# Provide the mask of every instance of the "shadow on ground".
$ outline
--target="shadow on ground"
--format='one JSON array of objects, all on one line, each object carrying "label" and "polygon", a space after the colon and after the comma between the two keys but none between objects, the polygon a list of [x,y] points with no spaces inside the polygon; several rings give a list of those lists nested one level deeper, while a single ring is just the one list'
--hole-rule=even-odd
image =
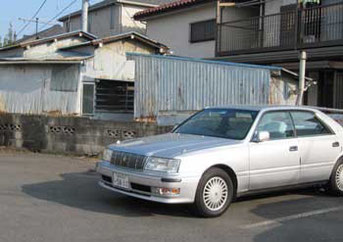
[{"label": "shadow on ground", "polygon": [[[296,194],[310,195],[306,197],[294,200],[288,200],[260,205],[251,211],[253,213],[269,221],[280,221],[273,226],[260,227],[265,231],[255,236],[254,241],[259,242],[274,241],[290,241],[294,242],[301,241],[343,241],[343,232],[342,228],[343,220],[343,210],[339,209],[338,210],[325,212],[327,210],[339,208],[343,205],[341,197],[337,197],[331,196],[326,193],[320,192],[317,190],[309,190],[301,191]],[[296,216],[300,214],[308,214],[304,217]],[[325,211],[321,214],[314,214],[319,211]],[[291,219],[281,220],[286,217]]]},{"label": "shadow on ground", "polygon": [[[129,217],[139,217],[159,215],[166,215],[182,217],[194,217],[189,210],[187,205],[172,205],[156,203],[129,197],[105,190],[97,184],[99,178],[94,171],[79,173],[65,173],[60,175],[61,179],[47,182],[32,184],[26,184],[22,186],[22,191],[26,194],[38,199],[52,202],[67,206],[90,211]],[[237,206],[242,202],[249,200],[256,200],[279,196],[284,196],[288,194],[292,194],[309,195],[309,198],[294,200],[287,200],[280,202],[261,205],[251,211],[261,217],[268,219],[274,219],[280,217],[322,208],[329,206],[324,201],[328,199],[321,199],[321,196],[329,196],[324,193],[318,192],[318,189],[310,189],[303,191],[283,192],[273,193],[241,198],[236,201]],[[230,215],[226,218],[230,219]]]},{"label": "shadow on ground", "polygon": [[22,191],[27,194],[35,198],[61,204],[68,206],[95,212],[118,215],[128,217],[152,216],[157,214],[162,215],[183,216],[188,217],[192,216],[189,211],[187,206],[183,205],[170,205],[155,203],[133,198],[108,191],[100,187],[97,183],[99,178],[95,172],[89,171],[90,172],[78,173],[69,173],[61,174],[61,180],[57,180],[34,184],[27,184],[22,186]]}]

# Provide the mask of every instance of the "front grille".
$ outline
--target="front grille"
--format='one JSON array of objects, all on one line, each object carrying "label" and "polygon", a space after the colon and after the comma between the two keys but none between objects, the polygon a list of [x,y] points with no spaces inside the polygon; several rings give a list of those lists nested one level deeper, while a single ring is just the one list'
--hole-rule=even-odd
[{"label": "front grille", "polygon": [[111,162],[113,165],[121,167],[129,168],[137,170],[143,170],[145,162],[145,158],[147,158],[143,155],[140,155],[129,153],[117,151],[114,151],[112,155]]}]

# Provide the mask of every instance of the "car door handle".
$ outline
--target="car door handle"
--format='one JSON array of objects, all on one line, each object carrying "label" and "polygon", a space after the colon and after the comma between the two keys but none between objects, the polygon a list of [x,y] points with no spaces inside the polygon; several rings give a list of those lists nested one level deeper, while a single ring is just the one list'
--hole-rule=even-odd
[{"label": "car door handle", "polygon": [[340,143],[338,142],[334,142],[332,145],[332,147],[339,147],[340,145]]},{"label": "car door handle", "polygon": [[298,146],[291,146],[289,149],[290,152],[298,151]]}]

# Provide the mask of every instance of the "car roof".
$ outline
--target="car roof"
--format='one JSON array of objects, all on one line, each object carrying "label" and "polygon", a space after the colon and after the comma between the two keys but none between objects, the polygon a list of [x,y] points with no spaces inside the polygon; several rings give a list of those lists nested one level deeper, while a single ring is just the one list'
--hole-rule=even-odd
[{"label": "car roof", "polygon": [[225,105],[222,106],[217,106],[207,107],[204,109],[237,109],[253,111],[268,111],[287,110],[295,110],[306,111],[319,112],[319,110],[312,107],[306,106],[283,105]]}]

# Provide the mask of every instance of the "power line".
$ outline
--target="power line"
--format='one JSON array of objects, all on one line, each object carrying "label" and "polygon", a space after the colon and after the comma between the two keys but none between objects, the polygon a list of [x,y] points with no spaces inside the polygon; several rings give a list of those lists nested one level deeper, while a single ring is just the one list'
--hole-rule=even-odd
[{"label": "power line", "polygon": [[[19,18],[17,19],[24,22],[28,22],[35,23],[38,21],[36,20],[34,20],[23,18]],[[38,23],[43,24],[53,25],[54,24],[48,23],[49,22],[39,20]]]},{"label": "power line", "polygon": [[62,14],[68,9],[75,3],[79,0],[75,0],[72,2],[67,6],[63,9],[56,15],[51,19],[44,25],[40,28],[40,30],[47,26],[49,24],[57,18]]},{"label": "power line", "polygon": [[[34,15],[31,19],[32,20],[34,20],[41,10],[47,1],[48,0],[44,0]],[[27,23],[27,24],[23,26],[21,30],[17,33],[18,37],[30,24],[30,22]]]}]

